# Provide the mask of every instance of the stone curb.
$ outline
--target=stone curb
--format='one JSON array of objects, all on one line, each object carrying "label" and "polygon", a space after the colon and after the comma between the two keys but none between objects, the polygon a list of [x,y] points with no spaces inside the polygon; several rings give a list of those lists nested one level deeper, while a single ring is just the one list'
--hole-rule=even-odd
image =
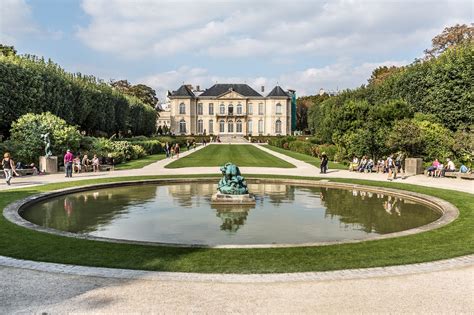
[{"label": "stone curb", "polygon": [[351,269],[334,271],[316,272],[289,273],[271,274],[205,274],[199,273],[165,272],[119,269],[71,265],[24,260],[0,256],[0,266],[32,270],[42,272],[47,272],[78,276],[96,277],[122,279],[160,281],[179,281],[234,283],[263,283],[286,282],[313,281],[347,280],[400,276],[441,271],[450,269],[468,267],[474,265],[474,255],[469,255],[450,259],[431,262],[396,266],[368,268],[364,269]]},{"label": "stone curb", "polygon": [[63,189],[31,196],[8,205],[3,212],[4,217],[11,222],[26,228],[38,231],[73,238],[118,243],[142,245],[203,248],[274,248],[320,246],[362,242],[411,235],[435,229],[446,225],[454,221],[459,216],[459,210],[452,204],[442,199],[426,195],[402,190],[361,185],[333,182],[329,180],[273,179],[262,179],[250,177],[246,180],[250,183],[267,183],[290,184],[305,186],[354,190],[360,190],[375,193],[380,193],[411,200],[428,206],[443,214],[439,219],[431,223],[415,228],[398,232],[380,235],[374,235],[359,239],[339,241],[317,242],[294,244],[268,244],[246,245],[214,245],[192,244],[182,244],[136,241],[98,237],[62,231],[36,225],[22,218],[21,213],[25,208],[34,204],[53,197],[95,189],[150,184],[168,184],[202,182],[208,182],[214,180],[207,178],[190,178],[141,180],[88,185]]}]

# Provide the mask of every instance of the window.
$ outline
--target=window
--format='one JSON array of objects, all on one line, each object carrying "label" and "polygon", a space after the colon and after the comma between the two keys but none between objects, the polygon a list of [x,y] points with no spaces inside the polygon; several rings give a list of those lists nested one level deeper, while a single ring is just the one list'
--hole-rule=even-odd
[{"label": "window", "polygon": [[208,109],[209,113],[207,114],[211,115],[214,115],[214,108],[213,103],[209,103],[209,105]]},{"label": "window", "polygon": [[252,120],[249,120],[247,123],[247,132],[248,134],[252,134],[253,128]]},{"label": "window", "polygon": [[228,133],[230,133],[234,132],[234,125],[232,120],[230,121],[228,121]]},{"label": "window", "polygon": [[229,104],[228,109],[228,115],[233,115],[233,108],[234,108],[232,104]]},{"label": "window", "polygon": [[184,103],[181,103],[179,106],[179,114],[185,114],[186,112],[186,107]]},{"label": "window", "polygon": [[202,134],[203,132],[203,120],[199,119],[197,122],[197,132],[198,134]]},{"label": "window", "polygon": [[209,133],[212,134],[213,132],[213,120],[209,120]]},{"label": "window", "polygon": [[281,128],[282,126],[281,121],[278,119],[275,124],[275,131],[277,134],[281,134],[282,130],[281,132],[282,128]]},{"label": "window", "polygon": [[263,134],[264,132],[264,127],[263,120],[259,120],[258,123],[258,132],[259,134]]},{"label": "window", "polygon": [[237,120],[236,125],[236,132],[238,133],[242,133],[242,124],[241,120]]},{"label": "window", "polygon": [[181,119],[179,123],[179,132],[182,134],[186,133],[186,123],[184,119]]},{"label": "window", "polygon": [[282,112],[282,106],[279,102],[277,105],[276,103],[276,114],[281,114]]},{"label": "window", "polygon": [[242,105],[240,104],[238,104],[236,109],[237,115],[241,115],[242,113]]},{"label": "window", "polygon": [[247,113],[249,114],[253,114],[253,107],[252,103],[248,103],[248,109]]},{"label": "window", "polygon": [[259,115],[263,115],[264,113],[264,105],[263,103],[259,103],[258,108]]},{"label": "window", "polygon": [[202,115],[203,113],[203,105],[202,103],[198,103],[197,106],[197,115]]},{"label": "window", "polygon": [[220,133],[224,133],[225,124],[224,120],[220,120],[219,123],[219,131]]},{"label": "window", "polygon": [[220,114],[223,115],[225,114],[225,106],[226,105],[222,104],[220,106]]}]

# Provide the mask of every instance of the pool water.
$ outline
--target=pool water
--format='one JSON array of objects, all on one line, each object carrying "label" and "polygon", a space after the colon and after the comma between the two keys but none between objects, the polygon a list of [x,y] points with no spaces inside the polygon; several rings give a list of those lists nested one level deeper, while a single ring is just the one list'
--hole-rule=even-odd
[{"label": "pool water", "polygon": [[249,184],[249,189],[256,197],[256,206],[218,206],[210,204],[212,194],[216,191],[217,185],[213,183],[184,183],[182,184],[151,184],[100,189],[55,197],[33,205],[22,212],[22,216],[35,224],[59,230],[102,237],[141,241],[210,245],[277,244],[297,244],[317,242],[354,240],[366,238],[371,235],[384,234],[401,231],[424,225],[436,220],[441,216],[438,212],[422,204],[392,196],[361,191],[331,188],[309,187],[285,184]]}]

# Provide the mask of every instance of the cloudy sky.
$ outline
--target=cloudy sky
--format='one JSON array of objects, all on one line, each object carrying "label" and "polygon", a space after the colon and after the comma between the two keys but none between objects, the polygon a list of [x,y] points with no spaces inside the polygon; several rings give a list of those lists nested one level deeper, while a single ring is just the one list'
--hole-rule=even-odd
[{"label": "cloudy sky", "polygon": [[365,83],[372,70],[379,65],[401,65],[410,63],[430,46],[432,37],[441,32],[444,27],[473,21],[473,2],[469,0],[393,1],[374,0],[370,1],[340,0],[327,1],[271,0],[236,1],[148,0],[0,0],[0,42],[15,46],[19,53],[30,53],[50,58],[69,71],[93,74],[104,79],[127,79],[133,83],[145,83],[155,88],[161,97],[167,89],[176,89],[182,82],[208,87],[214,83],[247,83],[256,88],[264,84],[268,89],[276,84],[296,90],[298,95],[313,94],[321,88],[328,90],[352,88]]}]

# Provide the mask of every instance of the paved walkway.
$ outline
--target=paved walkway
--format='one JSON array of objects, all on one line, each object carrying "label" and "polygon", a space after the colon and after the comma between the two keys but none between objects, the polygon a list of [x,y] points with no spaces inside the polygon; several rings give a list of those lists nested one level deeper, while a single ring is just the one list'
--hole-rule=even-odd
[{"label": "paved walkway", "polygon": [[[419,268],[419,272],[407,274],[382,274],[378,277],[331,280],[311,280],[295,282],[245,282],[229,283],[210,280],[206,281],[174,281],[159,279],[123,279],[86,276],[9,267],[4,264],[0,269],[0,313],[118,313],[179,312],[222,313],[226,312],[245,313],[257,312],[264,313],[361,313],[472,313],[474,309],[474,264],[453,266],[445,270],[438,270]],[[66,180],[62,174],[31,177],[15,178],[12,186],[0,185],[0,189],[9,189],[80,179],[143,175],[202,174],[219,172],[217,167],[170,169],[163,168],[172,160],[162,160],[138,170],[108,172],[97,174],[81,174]],[[354,178],[387,181],[384,174],[363,174],[335,170],[325,175],[319,175],[319,168],[267,149],[263,146],[257,145],[263,150],[298,166],[291,169],[241,167],[243,174],[268,174]],[[474,183],[469,181],[443,178],[435,179],[419,175],[396,181],[405,183],[456,190],[474,193]],[[181,153],[183,157],[194,152]]]}]

